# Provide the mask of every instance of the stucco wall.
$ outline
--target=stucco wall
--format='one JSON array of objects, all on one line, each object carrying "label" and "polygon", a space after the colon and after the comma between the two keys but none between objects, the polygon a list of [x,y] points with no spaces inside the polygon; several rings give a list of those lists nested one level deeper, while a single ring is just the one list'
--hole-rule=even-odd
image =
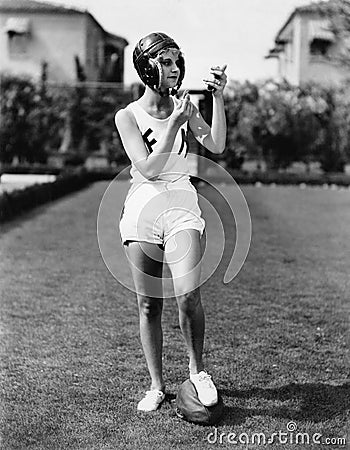
[{"label": "stucco wall", "polygon": [[85,70],[88,80],[93,81],[98,81],[100,73],[100,68],[104,63],[104,35],[102,31],[91,18],[89,15],[85,16],[86,38],[86,49]]},{"label": "stucco wall", "polygon": [[48,79],[51,81],[76,81],[76,73],[74,57],[77,54],[83,63],[86,57],[84,14],[61,14],[29,13],[18,15],[17,17],[29,18],[30,21],[31,31],[29,38],[27,55],[22,57],[13,57],[9,54],[8,39],[8,34],[4,31],[8,17],[16,17],[15,14],[7,13],[0,13],[0,71],[10,71],[17,74],[28,74],[36,78],[40,77],[41,71],[41,61],[46,60],[48,64]]},{"label": "stucco wall", "polygon": [[301,53],[300,82],[302,83],[310,81],[316,81],[325,84],[330,84],[339,83],[343,80],[345,76],[348,76],[346,69],[340,65],[336,58],[342,43],[336,41],[330,45],[328,56],[316,55],[311,55],[309,47],[310,43],[308,26],[309,20],[317,19],[317,16],[313,14],[307,14],[302,17],[302,49]]},{"label": "stucco wall", "polygon": [[[310,46],[309,21],[318,18],[317,14],[309,13],[311,14],[297,15],[293,18],[288,27],[292,27],[292,42],[285,45],[284,50],[279,56],[279,78],[286,78],[291,84],[298,85],[310,81],[319,82],[323,84],[334,84],[341,83],[345,77],[349,77],[348,70],[340,65],[336,60],[336,56],[342,44],[338,42],[333,43],[330,48],[328,56],[314,55],[310,55]],[[291,46],[292,52],[288,52],[288,46]]]},{"label": "stucco wall", "polygon": [[350,78],[349,72],[344,68],[339,67],[336,63],[329,62],[327,59],[320,57],[311,57],[307,69],[302,74],[301,82],[313,81],[317,81],[325,85],[330,84],[340,84],[346,77]]},{"label": "stucco wall", "polygon": [[297,84],[299,79],[299,69],[298,60],[300,52],[300,25],[299,21],[294,18],[288,25],[285,31],[286,35],[290,36],[289,41],[285,43],[284,51],[280,53],[279,58],[279,77],[288,81],[293,84]]}]

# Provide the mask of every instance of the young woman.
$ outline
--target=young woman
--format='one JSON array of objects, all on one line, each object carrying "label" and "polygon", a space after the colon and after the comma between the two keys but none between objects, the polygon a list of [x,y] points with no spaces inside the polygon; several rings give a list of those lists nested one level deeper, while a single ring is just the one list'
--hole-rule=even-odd
[{"label": "young woman", "polygon": [[223,92],[226,82],[225,67],[211,67],[211,76],[204,81],[213,94],[213,114],[211,128],[204,120],[196,107],[191,102],[187,91],[180,100],[175,97],[183,79],[185,68],[183,55],[175,41],[163,33],[151,33],[139,41],[134,50],[133,57],[134,65],[145,86],[145,91],[142,97],[116,113],[115,121],[125,149],[131,163],[131,186],[126,199],[120,223],[120,233],[130,265],[137,295],[140,321],[140,336],[151,379],[151,385],[145,396],[138,404],[138,410],[155,411],[165,398],[165,387],[162,371],[162,332],[161,319],[163,303],[162,292],[162,271],[164,258],[168,265],[171,273],[178,306],[180,327],[185,340],[189,356],[190,379],[196,387],[199,399],[206,407],[217,403],[217,390],[209,374],[205,371],[202,358],[205,322],[199,287],[201,255],[200,239],[205,225],[198,203],[197,192],[190,181],[187,163],[187,127],[189,127],[197,140],[212,153],[223,153],[226,137],[226,123],[224,109]]}]

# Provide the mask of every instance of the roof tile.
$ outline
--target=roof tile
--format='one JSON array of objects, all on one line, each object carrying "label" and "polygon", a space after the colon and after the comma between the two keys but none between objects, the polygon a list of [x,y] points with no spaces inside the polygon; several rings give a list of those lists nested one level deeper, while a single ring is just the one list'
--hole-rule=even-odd
[{"label": "roof tile", "polygon": [[80,9],[76,8],[67,7],[63,5],[56,3],[49,3],[40,1],[30,0],[0,0],[0,11],[8,10],[9,11],[23,11],[28,12],[32,11],[39,12],[66,12],[83,13],[84,11]]}]

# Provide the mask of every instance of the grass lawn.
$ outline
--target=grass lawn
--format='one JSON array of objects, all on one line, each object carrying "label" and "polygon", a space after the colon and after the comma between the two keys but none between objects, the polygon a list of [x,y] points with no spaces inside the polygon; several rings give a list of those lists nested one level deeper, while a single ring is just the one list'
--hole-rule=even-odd
[{"label": "grass lawn", "polygon": [[[99,252],[96,236],[97,208],[108,183],[99,182],[85,190],[40,208],[13,222],[2,226],[0,240],[1,348],[1,449],[49,450],[54,449],[160,449],[258,448],[257,444],[232,443],[227,440],[228,433],[242,434],[265,433],[267,439],[272,433],[287,432],[287,423],[295,422],[298,432],[323,434],[323,438],[346,438],[350,400],[349,367],[350,215],[350,191],[335,191],[310,188],[302,190],[296,187],[243,187],[252,215],[253,231],[251,250],[243,269],[229,285],[223,285],[222,280],[234,237],[232,222],[223,202],[206,186],[200,192],[215,202],[222,218],[227,235],[227,250],[218,269],[201,289],[207,318],[205,354],[208,369],[214,376],[226,404],[225,415],[217,426],[218,434],[223,433],[222,442],[208,443],[207,436],[216,429],[185,423],[175,415],[172,401],[178,385],[187,378],[187,359],[178,325],[174,301],[166,300],[164,315],[164,362],[169,399],[158,412],[147,414],[136,413],[136,404],[149,382],[138,335],[138,318],[134,294],[119,284],[106,269]],[[326,448],[331,449],[349,448],[347,444],[324,445],[270,444],[265,448],[282,449]]]}]

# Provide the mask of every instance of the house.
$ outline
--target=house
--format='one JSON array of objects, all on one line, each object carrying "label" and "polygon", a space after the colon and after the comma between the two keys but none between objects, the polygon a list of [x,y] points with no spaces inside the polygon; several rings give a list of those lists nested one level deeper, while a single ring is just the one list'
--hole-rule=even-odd
[{"label": "house", "polygon": [[278,58],[278,78],[286,80],[292,84],[299,85],[312,80],[324,84],[339,84],[345,78],[349,78],[349,68],[344,65],[340,57],[346,44],[344,38],[334,33],[327,2],[316,2],[295,9],[277,34],[275,40],[275,45],[265,58]]},{"label": "house", "polygon": [[124,75],[124,50],[128,43],[124,38],[117,36],[106,31],[93,16],[87,11],[44,2],[40,2],[32,0],[0,0],[0,71],[19,75],[26,74],[36,79],[44,75],[51,82],[99,81],[123,83]]}]

